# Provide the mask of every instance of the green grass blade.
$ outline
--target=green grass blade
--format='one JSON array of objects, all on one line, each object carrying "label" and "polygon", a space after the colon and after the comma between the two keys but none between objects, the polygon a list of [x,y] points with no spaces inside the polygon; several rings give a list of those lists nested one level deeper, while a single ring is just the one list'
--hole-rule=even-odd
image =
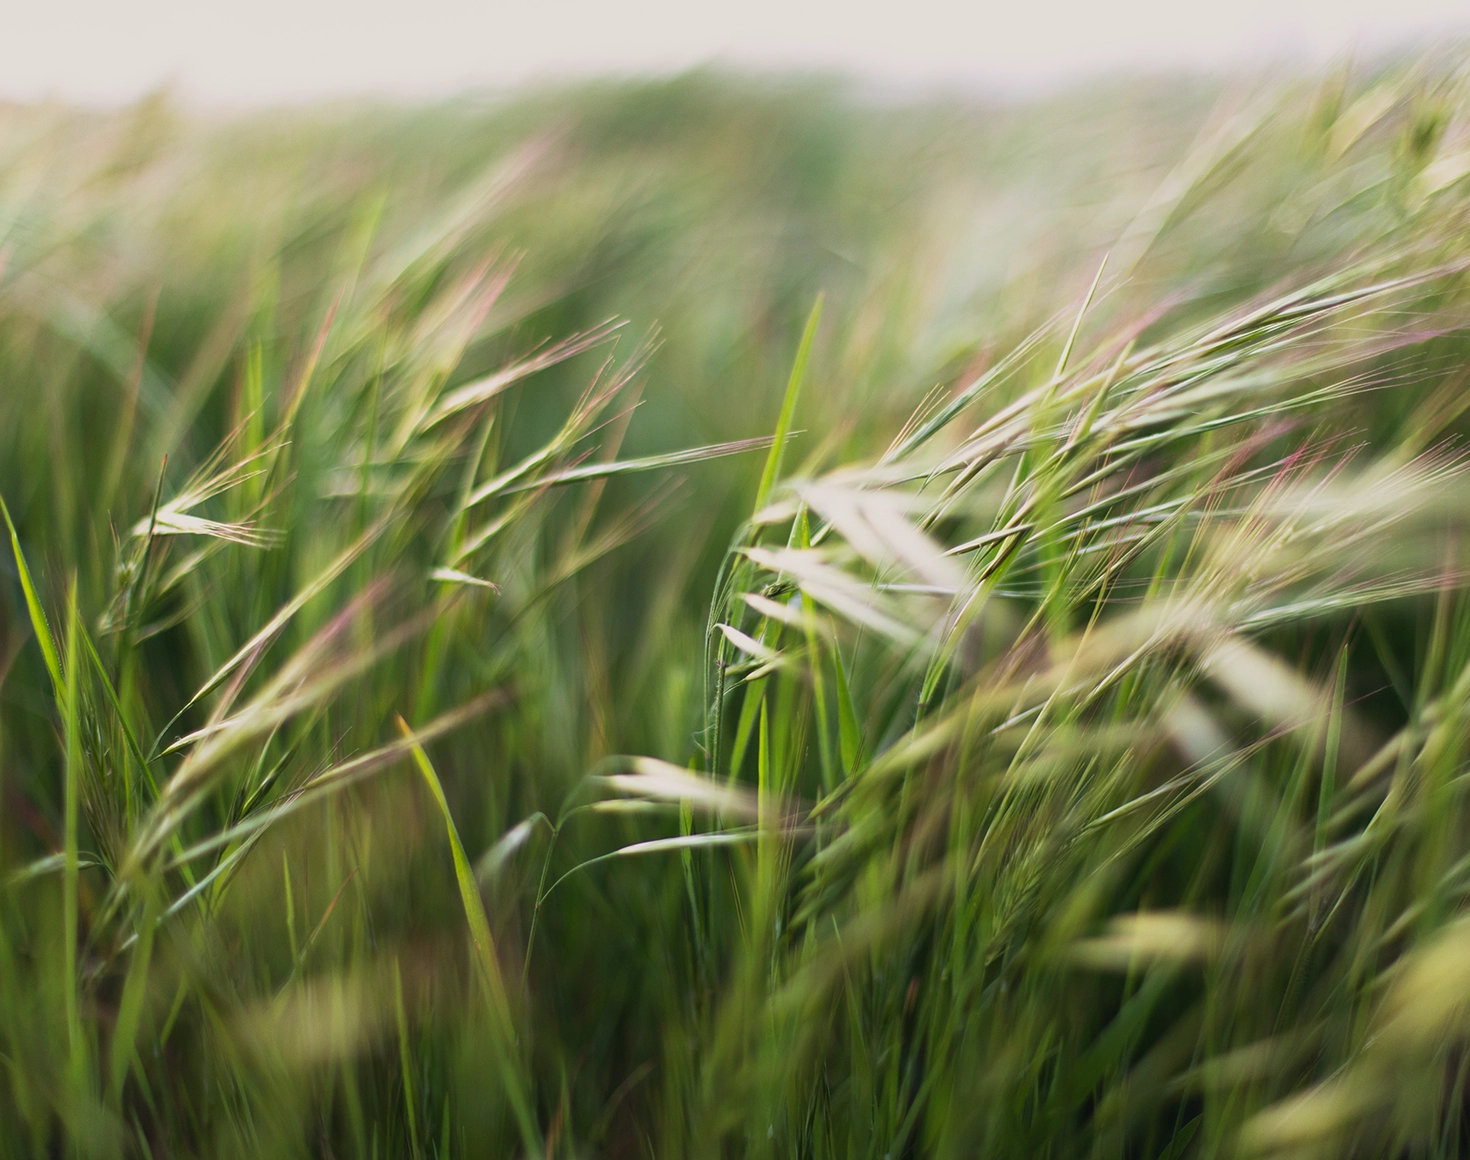
[{"label": "green grass blade", "polygon": [[79,800],[82,772],[80,672],[78,662],[80,620],[77,603],[76,580],[69,589],[64,694],[64,841],[63,918],[64,955],[63,963],[70,1076],[75,1094],[80,1098],[86,1077],[87,1053],[80,1012],[80,979],[78,974],[79,898],[79,851],[78,844]]},{"label": "green grass blade", "polygon": [[156,916],[150,901],[144,908],[123,988],[110,1047],[109,1072],[109,1105],[115,1108],[119,1107],[130,1068],[136,1055],[137,1045],[147,993],[152,947],[156,925]]},{"label": "green grass blade", "polygon": [[29,568],[21,548],[17,531],[4,500],[0,496],[0,511],[8,528],[19,577],[31,622],[56,694],[59,698],[63,694],[64,682],[56,645],[34,586]]},{"label": "green grass blade", "polygon": [[805,376],[812,346],[823,309],[823,295],[818,295],[806,322],[783,399],[776,427],[758,487],[753,512],[762,511],[779,478],[785,446],[790,433],[796,406]]},{"label": "green grass blade", "polygon": [[[539,1155],[544,1149],[539,1128],[534,1121],[519,1063],[514,1056],[516,1039],[512,1014],[502,972],[478,885],[462,844],[439,779],[423,747],[416,743],[411,747],[415,762],[444,820],[461,900],[475,949],[476,964],[486,995],[493,1024],[501,1041],[496,1045],[502,1079],[524,1143],[530,1155]],[[404,738],[412,737],[413,731],[400,716],[398,723]]]},{"label": "green grass blade", "polygon": [[409,1028],[403,994],[402,976],[399,961],[395,956],[393,964],[394,1005],[399,1047],[399,1061],[404,1103],[412,1157],[418,1158],[421,1154],[418,1120],[418,1099],[413,1073],[414,1069],[409,1047]]}]

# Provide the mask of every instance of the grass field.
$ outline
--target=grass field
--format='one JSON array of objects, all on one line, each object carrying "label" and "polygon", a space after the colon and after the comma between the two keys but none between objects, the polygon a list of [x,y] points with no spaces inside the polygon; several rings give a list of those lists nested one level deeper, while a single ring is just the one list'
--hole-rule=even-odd
[{"label": "grass field", "polygon": [[1470,466],[1460,445],[1470,392],[1470,75],[1450,57],[1241,84],[1165,81],[1099,87],[1028,105],[882,104],[835,84],[690,76],[419,109],[348,106],[205,120],[156,98],[115,114],[37,107],[0,109],[0,488],[7,534],[0,602],[0,1154],[75,1156],[975,1157],[1458,1156],[1470,1151],[1470,600]]}]

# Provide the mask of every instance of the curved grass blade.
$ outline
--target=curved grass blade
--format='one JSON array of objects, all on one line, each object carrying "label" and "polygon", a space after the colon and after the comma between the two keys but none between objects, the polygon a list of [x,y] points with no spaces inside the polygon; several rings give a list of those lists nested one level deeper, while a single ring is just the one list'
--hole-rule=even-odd
[{"label": "curved grass blade", "polygon": [[[516,1039],[512,1014],[492,935],[472,867],[467,858],[439,779],[423,747],[414,740],[410,747],[419,770],[444,819],[460,895],[476,953],[476,963],[499,1042],[495,1047],[503,1084],[529,1156],[541,1155],[545,1150],[539,1128],[534,1120],[519,1062],[514,1057]],[[413,729],[399,716],[398,725],[405,739],[413,737]]]}]

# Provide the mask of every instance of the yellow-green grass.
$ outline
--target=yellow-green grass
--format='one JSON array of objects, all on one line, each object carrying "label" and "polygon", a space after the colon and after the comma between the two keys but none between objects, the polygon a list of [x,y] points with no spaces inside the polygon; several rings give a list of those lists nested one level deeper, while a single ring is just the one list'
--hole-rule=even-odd
[{"label": "yellow-green grass", "polygon": [[110,1156],[1160,1156],[1464,1154],[1470,995],[1465,747],[1470,732],[1470,606],[1463,597],[1470,481],[1458,443],[1470,397],[1470,88],[1456,57],[1236,86],[1149,82],[1017,106],[875,104],[837,86],[693,76],[427,109],[342,107],[206,122],[158,98],[115,114],[28,107],[0,111],[0,488],[8,534],[0,600],[0,1154]]}]

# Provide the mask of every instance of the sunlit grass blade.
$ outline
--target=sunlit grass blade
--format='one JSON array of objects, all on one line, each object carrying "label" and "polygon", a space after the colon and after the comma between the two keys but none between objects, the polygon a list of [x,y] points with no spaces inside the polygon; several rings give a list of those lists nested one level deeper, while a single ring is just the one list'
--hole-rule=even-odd
[{"label": "sunlit grass blade", "polygon": [[680,451],[634,459],[584,464],[539,476],[536,480],[504,487],[503,491],[507,494],[533,487],[549,487],[664,469],[769,448],[773,443],[772,437],[755,438],[692,448]]},{"label": "sunlit grass blade", "polygon": [[41,651],[56,694],[60,696],[64,687],[64,681],[56,644],[35,588],[28,565],[23,554],[15,526],[4,500],[0,497],[0,512],[4,517],[9,532],[17,570],[34,634]]},{"label": "sunlit grass blade", "polygon": [[806,321],[784,395],[766,462],[757,488],[753,510],[757,512],[764,508],[779,478],[787,439],[791,430],[797,404],[805,378],[812,347],[823,310],[823,297],[819,295]]}]

